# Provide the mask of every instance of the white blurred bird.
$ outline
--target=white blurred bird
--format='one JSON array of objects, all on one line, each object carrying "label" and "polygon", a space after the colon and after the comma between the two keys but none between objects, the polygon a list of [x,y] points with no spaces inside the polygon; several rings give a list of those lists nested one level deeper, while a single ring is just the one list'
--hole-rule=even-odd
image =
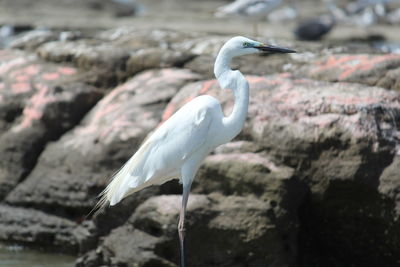
[{"label": "white blurred bird", "polygon": [[179,179],[183,186],[182,205],[178,226],[181,251],[181,266],[185,266],[184,226],[186,207],[192,182],[199,167],[206,156],[219,145],[229,142],[241,131],[246,118],[249,101],[249,86],[247,81],[240,71],[231,69],[230,65],[232,58],[237,56],[262,52],[271,53],[293,53],[293,50],[267,45],[247,38],[238,36],[231,39],[222,47],[215,61],[214,73],[221,87],[232,90],[235,98],[235,103],[231,114],[225,118],[218,100],[208,95],[198,96],[186,104],[161,125],[142,145],[138,150],[114,176],[113,179],[103,192],[97,207],[105,206],[109,203],[112,206],[120,202],[123,198],[151,185],[158,185],[173,179]]},{"label": "white blurred bird", "polygon": [[232,3],[218,8],[215,14],[216,17],[237,16],[247,20],[251,21],[253,25],[253,33],[256,37],[258,35],[257,24],[260,20],[261,21],[266,18],[269,13],[277,8],[282,4],[283,0],[237,0]]}]

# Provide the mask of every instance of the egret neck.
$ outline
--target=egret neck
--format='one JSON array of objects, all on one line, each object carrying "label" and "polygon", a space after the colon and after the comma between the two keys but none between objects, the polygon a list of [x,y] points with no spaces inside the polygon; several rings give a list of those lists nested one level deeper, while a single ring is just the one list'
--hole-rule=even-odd
[{"label": "egret neck", "polygon": [[225,49],[223,48],[218,55],[214,67],[214,73],[220,85],[224,89],[232,89],[234,96],[234,106],[232,112],[229,116],[223,118],[223,122],[224,130],[221,137],[223,143],[231,141],[242,129],[247,115],[249,100],[249,86],[247,81],[240,71],[231,69],[230,64],[233,57],[236,56],[230,49]]}]

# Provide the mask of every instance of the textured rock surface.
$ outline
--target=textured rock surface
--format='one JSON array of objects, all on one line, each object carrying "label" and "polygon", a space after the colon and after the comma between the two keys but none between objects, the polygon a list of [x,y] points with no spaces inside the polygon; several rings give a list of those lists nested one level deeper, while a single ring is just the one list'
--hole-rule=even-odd
[{"label": "textured rock surface", "polygon": [[91,210],[95,203],[95,197],[102,189],[110,177],[134,152],[150,130],[157,126],[160,121],[162,108],[168,101],[186,82],[196,79],[198,76],[186,70],[167,69],[146,72],[139,75],[116,88],[99,102],[84,119],[80,126],[62,137],[59,141],[48,146],[42,154],[36,167],[25,181],[18,186],[7,198],[8,203],[52,209],[72,215],[84,215]]},{"label": "textured rock surface", "polygon": [[314,79],[330,81],[339,81],[360,83],[372,86],[379,86],[391,89],[400,90],[400,82],[398,77],[400,64],[400,55],[394,54],[377,55],[359,54],[337,54],[335,55],[330,55],[317,60],[310,65],[305,67],[300,72]]},{"label": "textured rock surface", "polygon": [[12,242],[17,242],[29,245],[41,246],[54,251],[61,251],[71,253],[76,253],[78,246],[76,238],[72,234],[73,229],[76,227],[76,224],[68,220],[60,218],[35,210],[1,205],[0,208],[0,239]]},{"label": "textured rock surface", "polygon": [[105,31],[92,38],[83,39],[64,42],[64,41],[49,42],[44,44],[38,48],[37,52],[40,57],[53,62],[72,62],[75,66],[97,73],[86,79],[97,86],[106,87],[114,86],[124,80],[128,77],[141,71],[152,68],[180,67],[194,56],[188,51],[171,49],[171,43],[186,40],[189,35],[174,31],[162,30],[154,30],[150,31],[136,30],[128,28],[119,28],[115,30]]},{"label": "textured rock surface", "polygon": [[[295,175],[299,180],[296,187],[307,186],[307,190],[284,190],[278,186],[278,202],[273,195],[273,171],[264,189],[257,184],[257,189],[280,205],[279,199],[288,192],[289,198],[297,198],[303,202],[301,208],[292,205],[288,206],[300,212],[299,244],[306,244],[299,251],[299,263],[308,266],[344,264],[351,263],[358,266],[372,262],[376,265],[383,260],[373,256],[373,250],[377,249],[364,244],[383,239],[387,241],[378,249],[382,255],[390,246],[395,252],[400,249],[396,244],[399,237],[396,233],[399,227],[394,210],[397,194],[393,183],[399,179],[398,172],[394,171],[396,163],[384,170],[394,159],[397,149],[399,130],[400,101],[398,93],[374,87],[366,87],[358,84],[328,83],[305,79],[298,79],[287,74],[265,77],[248,77],[251,83],[251,93],[248,120],[240,138],[253,139],[259,150],[269,153],[276,163],[295,167]],[[240,184],[241,188],[235,188],[235,169],[242,169],[246,177],[254,175],[245,165],[260,157],[253,153],[240,154],[233,153],[225,155],[218,154],[207,159],[203,169],[204,185],[201,177],[195,182],[200,184],[198,189],[207,191],[207,187],[227,193],[240,193],[246,190],[246,178]],[[231,101],[212,80],[194,83],[183,88],[167,107],[164,114],[165,120],[177,108],[197,94],[207,93],[222,99],[227,113],[231,107]],[[388,253],[384,263],[389,266],[397,263],[397,254]],[[347,234],[351,236],[352,243],[361,248],[354,251],[348,243],[349,238]],[[338,248],[332,257],[333,243],[347,248],[343,250]],[[242,158],[241,164],[228,163],[236,158]],[[366,222],[360,232],[357,224],[360,220]],[[361,252],[370,250],[371,257],[361,256]],[[221,173],[230,178],[228,183],[220,177]],[[302,199],[302,193],[309,190],[307,198]],[[257,183],[256,174],[252,180],[253,186]],[[379,195],[379,184],[385,195]],[[373,221],[378,225],[380,230],[375,229]],[[387,186],[384,190],[383,181]]]},{"label": "textured rock surface", "polygon": [[36,162],[37,158],[48,141],[54,140],[78,123],[85,113],[97,102],[101,95],[96,88],[77,81],[77,69],[67,66],[50,64],[41,62],[32,54],[4,50],[0,54],[4,59],[1,66],[0,75],[2,80],[0,94],[1,123],[0,148],[2,159],[0,163],[0,181],[1,187],[0,198],[4,198],[7,193],[30,172]]},{"label": "textured rock surface", "polygon": [[[400,254],[399,217],[400,206],[399,183],[400,98],[398,87],[399,55],[378,53],[368,45],[332,47],[326,44],[291,43],[283,40],[282,45],[297,48],[301,53],[283,56],[252,56],[236,59],[232,66],[247,74],[251,89],[250,108],[244,129],[235,140],[216,149],[205,161],[194,181],[188,216],[189,264],[195,266],[397,266]],[[136,193],[115,207],[102,209],[95,216],[84,219],[96,202],[95,196],[104,188],[109,178],[134,152],[146,136],[183,104],[200,94],[211,94],[220,100],[227,115],[233,107],[232,92],[221,90],[213,78],[212,67],[216,52],[229,37],[167,30],[141,30],[125,27],[84,35],[61,36],[32,33],[18,39],[14,48],[35,51],[0,50],[0,195],[3,200],[0,206],[0,239],[80,253],[76,266],[178,266],[177,225],[181,186],[175,181]]]},{"label": "textured rock surface", "polygon": [[[280,214],[274,213],[274,208],[263,201],[250,197],[224,197],[220,195],[213,195],[209,196],[192,194],[189,200],[188,209],[188,241],[187,245],[189,250],[188,259],[192,266],[266,266],[288,266],[295,260],[295,252],[290,250],[290,246],[295,244],[285,244],[285,235],[280,228]],[[179,256],[173,245],[177,242],[176,225],[178,219],[181,196],[171,195],[151,198],[139,206],[126,225],[116,229],[106,238],[95,255],[91,251],[77,262],[82,262],[82,266],[92,266],[84,264],[90,257],[92,262],[114,266],[118,266],[118,260],[125,262],[133,262],[141,266],[176,266]]]},{"label": "textured rock surface", "polygon": [[9,47],[15,49],[34,50],[43,44],[51,41],[55,41],[58,39],[58,35],[55,32],[47,30],[33,30],[16,37],[10,42]]}]

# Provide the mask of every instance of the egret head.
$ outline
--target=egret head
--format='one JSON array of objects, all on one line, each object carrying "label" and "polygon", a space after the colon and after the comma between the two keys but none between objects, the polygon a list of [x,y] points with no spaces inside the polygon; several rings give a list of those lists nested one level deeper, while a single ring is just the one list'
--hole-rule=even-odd
[{"label": "egret head", "polygon": [[266,53],[270,54],[275,53],[295,53],[296,51],[286,48],[269,45],[240,36],[236,36],[238,37],[234,37],[227,42],[225,44],[223,48],[232,57],[249,54],[258,53],[263,52],[261,53]]},{"label": "egret head", "polygon": [[270,54],[275,53],[295,53],[296,51],[290,49],[269,45],[240,36],[237,36],[227,41],[221,49],[216,59],[214,67],[214,73],[218,80],[222,88],[233,88],[232,82],[234,81],[231,72],[227,72],[230,68],[231,59],[237,56],[256,53],[266,53]]}]

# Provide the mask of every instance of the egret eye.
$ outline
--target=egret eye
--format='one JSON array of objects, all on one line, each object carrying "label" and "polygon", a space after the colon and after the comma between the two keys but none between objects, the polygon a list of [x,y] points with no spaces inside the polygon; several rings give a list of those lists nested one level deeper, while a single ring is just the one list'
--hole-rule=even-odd
[{"label": "egret eye", "polygon": [[247,42],[244,42],[243,45],[244,48],[248,47],[251,45]]}]

